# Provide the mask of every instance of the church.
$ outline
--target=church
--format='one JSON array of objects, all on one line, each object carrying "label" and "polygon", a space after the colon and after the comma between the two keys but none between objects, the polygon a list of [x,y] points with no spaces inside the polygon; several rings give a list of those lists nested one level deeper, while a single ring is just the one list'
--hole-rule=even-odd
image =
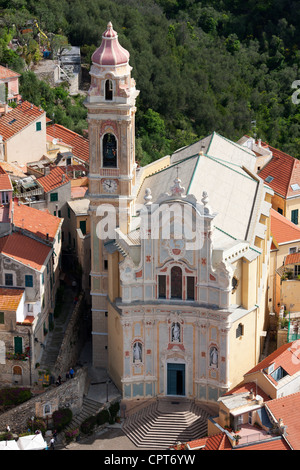
[{"label": "church", "polygon": [[182,397],[208,403],[216,403],[220,396],[242,381],[244,373],[260,361],[268,325],[267,296],[271,237],[269,216],[273,191],[256,175],[256,154],[250,149],[233,142],[214,132],[197,143],[183,148],[144,167],[139,167],[135,159],[135,120],[137,91],[129,61],[129,52],[121,46],[112,24],[108,23],[100,46],[92,55],[91,82],[85,105],[88,111],[90,158],[89,189],[91,228],[91,277],[93,366],[107,368],[109,375],[121,392],[123,400],[132,402],[155,397]]}]

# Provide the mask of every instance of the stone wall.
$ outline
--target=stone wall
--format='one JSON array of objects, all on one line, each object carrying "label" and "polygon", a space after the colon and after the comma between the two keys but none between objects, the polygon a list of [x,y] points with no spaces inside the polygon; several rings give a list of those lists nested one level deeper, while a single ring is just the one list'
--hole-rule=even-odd
[{"label": "stone wall", "polygon": [[64,336],[56,362],[54,370],[52,371],[55,377],[59,375],[65,378],[65,374],[70,368],[75,366],[85,341],[84,326],[83,324],[84,320],[84,312],[85,304],[84,295],[82,292],[79,296],[78,301],[73,311],[72,316],[65,331]]},{"label": "stone wall", "polygon": [[76,372],[76,376],[72,379],[70,379],[58,386],[53,385],[44,392],[24,403],[4,413],[0,414],[0,432],[5,432],[6,425],[10,425],[11,429],[13,433],[19,433],[26,430],[27,420],[33,417],[42,417],[51,424],[51,417],[53,412],[60,408],[70,408],[74,415],[80,413],[82,405],[83,397],[88,392],[89,381],[87,368],[83,367]]}]

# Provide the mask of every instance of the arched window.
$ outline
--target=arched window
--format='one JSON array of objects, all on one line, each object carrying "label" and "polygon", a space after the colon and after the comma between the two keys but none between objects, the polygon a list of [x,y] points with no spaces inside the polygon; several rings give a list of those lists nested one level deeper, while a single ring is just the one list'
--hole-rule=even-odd
[{"label": "arched window", "polygon": [[182,299],[182,272],[181,268],[177,266],[173,266],[171,270],[171,298],[176,299]]},{"label": "arched window", "polygon": [[103,140],[103,167],[117,168],[117,144],[116,139],[114,135],[109,133],[104,135]]},{"label": "arched window", "polygon": [[13,369],[13,374],[16,375],[22,375],[22,370],[20,366],[14,366]]},{"label": "arched window", "polygon": [[112,81],[108,79],[105,83],[105,99],[108,100],[112,100],[113,98],[113,86]]}]

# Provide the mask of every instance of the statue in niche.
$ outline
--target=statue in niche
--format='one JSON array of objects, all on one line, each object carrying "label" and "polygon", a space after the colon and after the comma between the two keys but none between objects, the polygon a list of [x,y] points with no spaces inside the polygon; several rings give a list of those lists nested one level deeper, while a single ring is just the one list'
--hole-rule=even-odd
[{"label": "statue in niche", "polygon": [[210,361],[210,367],[217,368],[218,366],[218,351],[216,347],[212,347],[211,346],[209,355]]},{"label": "statue in niche", "polygon": [[180,327],[179,323],[176,322],[172,324],[171,333],[171,338],[172,342],[180,342]]},{"label": "statue in niche", "polygon": [[139,342],[135,342],[133,348],[133,362],[141,362],[142,360],[142,347],[140,343]]}]

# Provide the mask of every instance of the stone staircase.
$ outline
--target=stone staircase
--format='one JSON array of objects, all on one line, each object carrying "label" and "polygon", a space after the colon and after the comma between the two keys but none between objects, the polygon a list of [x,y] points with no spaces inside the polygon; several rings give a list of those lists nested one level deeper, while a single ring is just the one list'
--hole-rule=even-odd
[{"label": "stone staircase", "polygon": [[84,396],[81,410],[79,414],[73,417],[72,421],[68,425],[65,430],[71,430],[80,426],[85,419],[96,415],[102,410],[103,406],[103,404]]},{"label": "stone staircase", "polygon": [[175,399],[159,399],[147,407],[129,416],[123,424],[123,432],[137,447],[147,449],[167,449],[179,441],[183,443],[203,437],[207,434],[207,421],[211,414],[205,409],[195,404],[193,401],[176,397]]}]

